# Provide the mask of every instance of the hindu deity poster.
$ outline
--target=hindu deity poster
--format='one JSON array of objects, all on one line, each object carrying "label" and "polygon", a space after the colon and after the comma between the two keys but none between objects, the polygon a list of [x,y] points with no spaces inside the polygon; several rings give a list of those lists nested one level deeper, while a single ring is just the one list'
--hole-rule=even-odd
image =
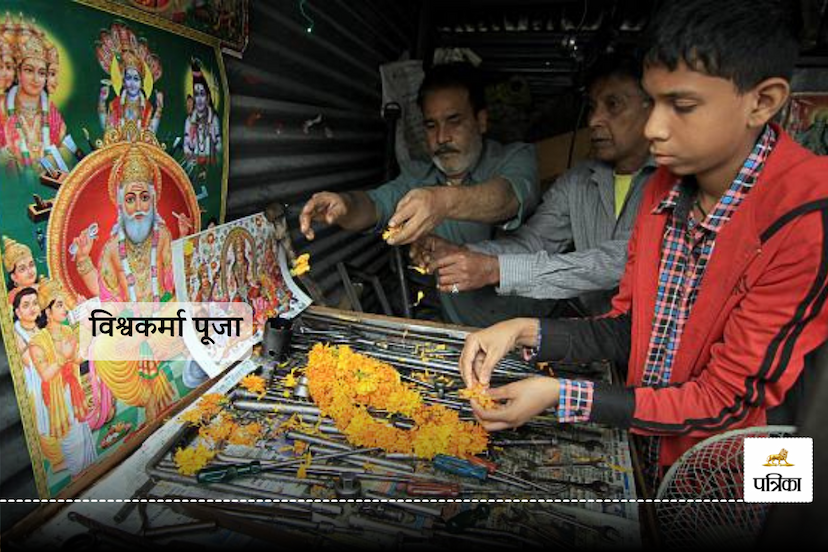
[{"label": "hindu deity poster", "polygon": [[105,10],[66,0],[0,0],[0,257],[3,272],[0,287],[0,322],[39,493],[45,497],[72,492],[72,484],[110,455],[126,452],[133,432],[158,419],[191,390],[183,376],[183,362],[111,364],[86,361],[78,340],[77,320],[101,301],[164,302],[175,298],[172,241],[223,220],[227,172],[227,87],[218,43],[205,43]]},{"label": "hindu deity poster", "polygon": [[287,234],[279,235],[279,228],[267,220],[264,214],[259,213],[176,240],[173,244],[173,261],[178,301],[198,303],[230,303],[242,301],[253,308],[253,327],[250,339],[234,348],[233,353],[217,360],[217,356],[206,349],[201,350],[197,343],[188,343],[191,352],[206,373],[213,375],[244,355],[252,345],[261,341],[262,331],[268,319],[277,317],[292,318],[310,305],[311,300],[293,281],[287,263],[286,246]]},{"label": "hindu deity poster", "polygon": [[208,35],[221,41],[222,49],[240,57],[248,42],[248,0],[110,0],[154,18],[163,18],[173,30],[181,30]]}]

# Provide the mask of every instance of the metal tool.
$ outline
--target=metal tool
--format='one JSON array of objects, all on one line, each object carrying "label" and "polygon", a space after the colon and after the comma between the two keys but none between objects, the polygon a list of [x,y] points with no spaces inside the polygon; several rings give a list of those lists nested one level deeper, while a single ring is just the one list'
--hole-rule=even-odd
[{"label": "metal tool", "polygon": [[[604,481],[596,480],[587,483],[565,479],[560,479],[541,476],[534,477],[537,481],[569,486],[575,488],[581,488],[592,492],[599,495],[607,495],[611,490],[610,484]],[[521,473],[525,474],[529,472],[524,471]]]},{"label": "metal tool", "polygon": [[100,533],[116,540],[126,548],[138,550],[146,549],[150,550],[159,547],[158,543],[140,536],[107,525],[73,511],[68,513],[67,518],[71,521],[78,523],[86,527],[92,531]]},{"label": "metal tool", "polygon": [[424,503],[415,503],[395,500],[394,497],[374,491],[367,490],[363,493],[365,498],[384,500],[384,504],[390,507],[396,508],[414,513],[437,518],[442,517],[442,507],[436,506],[430,506]]},{"label": "metal tool", "polygon": [[467,528],[473,527],[479,521],[487,519],[491,512],[491,508],[486,504],[480,504],[474,508],[459,513],[446,521],[446,527],[449,532],[456,533],[464,532]]},{"label": "metal tool", "polygon": [[605,459],[601,458],[591,458],[593,459],[564,462],[545,462],[536,467],[540,469],[547,468],[553,469],[568,467],[592,467],[600,469],[611,469]]},{"label": "metal tool", "polygon": [[404,520],[404,513],[401,511],[392,509],[384,504],[363,504],[359,509],[359,514],[400,523]]},{"label": "metal tool", "polygon": [[531,512],[534,515],[545,515],[556,519],[562,522],[578,528],[595,532],[601,537],[607,540],[615,542],[620,541],[621,533],[617,528],[607,525],[596,527],[580,521],[570,515],[563,514],[549,509],[538,509]]},{"label": "metal tool", "polygon": [[435,469],[463,477],[467,477],[476,479],[480,481],[484,481],[488,478],[488,473],[486,468],[482,466],[473,464],[469,461],[443,454],[436,454],[432,462]]},{"label": "metal tool", "polygon": [[485,468],[491,479],[510,485],[522,488],[530,487],[547,493],[554,494],[553,490],[538,484],[531,480],[522,478],[499,469],[498,465],[492,461],[477,457],[471,457],[466,460],[473,464],[481,466]]},{"label": "metal tool", "polygon": [[362,491],[362,487],[357,475],[350,473],[343,473],[336,482],[334,488],[337,498],[342,499],[349,499],[360,498]]},{"label": "metal tool", "polygon": [[[252,476],[290,466],[306,463],[306,458],[297,458],[264,465],[260,461],[256,460],[243,464],[220,465],[203,468],[195,475],[198,483],[228,482],[239,477]],[[317,461],[343,457],[355,454],[362,454],[382,450],[378,447],[363,449],[356,449],[337,452],[312,458]]]},{"label": "metal tool", "polygon": [[419,482],[408,482],[403,487],[404,492],[409,496],[416,497],[438,497],[455,498],[460,496],[461,492],[461,488],[459,484],[453,483]]},{"label": "metal tool", "polygon": [[510,439],[494,440],[489,443],[494,447],[529,446],[558,446],[561,442],[565,442],[569,444],[581,446],[590,451],[597,450],[603,450],[604,444],[597,440],[590,440],[582,441],[575,439],[571,439],[563,437],[554,437],[556,438],[533,439]]},{"label": "metal tool", "polygon": [[135,508],[137,503],[136,500],[144,497],[152,490],[155,485],[155,481],[149,479],[136,490],[131,497],[130,501],[124,503],[122,507],[120,507],[113,517],[113,519],[117,525],[123,522]]},{"label": "metal tool", "polygon": [[418,539],[429,539],[434,535],[430,530],[419,528],[416,529],[397,524],[385,522],[377,521],[354,515],[349,518],[349,524],[353,527],[357,527],[366,530],[392,534],[393,535],[403,535],[407,537]]}]

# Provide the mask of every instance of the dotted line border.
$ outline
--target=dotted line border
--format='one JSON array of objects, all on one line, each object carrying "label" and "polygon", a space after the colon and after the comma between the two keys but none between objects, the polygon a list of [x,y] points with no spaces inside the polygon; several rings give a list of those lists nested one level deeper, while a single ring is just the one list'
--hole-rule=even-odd
[{"label": "dotted line border", "polygon": [[355,499],[317,499],[313,498],[301,499],[270,499],[258,498],[236,499],[184,498],[169,499],[165,498],[89,499],[76,499],[0,498],[0,503],[157,503],[312,503],[445,503],[745,503],[744,499],[544,499],[536,498],[526,499],[514,498],[492,499],[447,499],[425,498],[396,498],[390,497],[386,499],[365,498]]}]

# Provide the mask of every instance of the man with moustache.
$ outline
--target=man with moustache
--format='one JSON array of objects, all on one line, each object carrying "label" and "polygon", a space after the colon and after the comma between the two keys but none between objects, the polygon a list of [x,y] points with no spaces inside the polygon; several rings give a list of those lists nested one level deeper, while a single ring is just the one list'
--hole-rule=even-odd
[{"label": "man with moustache", "polygon": [[625,266],[627,245],[645,186],[656,167],[649,155],[649,143],[644,134],[644,127],[651,110],[651,102],[641,87],[642,62],[631,55],[609,54],[599,59],[590,70],[586,79],[589,105],[588,124],[592,147],[592,158],[572,168],[557,180],[544,195],[536,212],[517,230],[495,240],[476,243],[460,247],[435,236],[428,236],[412,247],[412,255],[417,263],[438,274],[438,287],[444,291],[456,284],[461,291],[493,286],[500,295],[559,300],[576,298],[590,314],[602,314],[608,311]]},{"label": "man with moustache", "polygon": [[[77,246],[76,265],[78,272],[92,295],[97,296],[103,301],[159,302],[169,300],[174,294],[174,282],[171,253],[171,233],[157,211],[157,199],[161,190],[161,174],[153,162],[137,145],[132,145],[114,165],[109,180],[110,198],[118,209],[118,218],[95,266],[90,258],[92,242],[87,233],[83,233],[72,242]],[[179,215],[179,235],[186,235],[191,225],[186,215]]]},{"label": "man with moustache", "polygon": [[[371,229],[377,233],[386,227],[394,231],[388,241],[390,245],[408,245],[431,232],[457,245],[492,239],[498,226],[506,230],[515,229],[535,207],[539,193],[536,155],[532,145],[520,143],[504,145],[483,138],[488,124],[483,89],[477,71],[469,64],[453,63],[436,66],[427,72],[418,94],[418,103],[422,111],[432,163],[416,163],[404,168],[400,176],[374,190],[341,193],[323,192],[315,194],[305,205],[300,216],[300,227],[307,239],[312,240],[315,235],[310,223],[314,220],[356,231]],[[498,297],[491,288],[466,292],[450,286],[440,297],[444,318],[453,323],[478,326],[515,316],[517,312],[538,312],[537,301]]]}]

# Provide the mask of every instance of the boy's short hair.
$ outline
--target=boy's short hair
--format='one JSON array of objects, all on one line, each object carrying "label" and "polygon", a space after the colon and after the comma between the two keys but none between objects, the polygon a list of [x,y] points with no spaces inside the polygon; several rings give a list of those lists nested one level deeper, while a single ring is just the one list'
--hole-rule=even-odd
[{"label": "boy's short hair", "polygon": [[434,91],[455,88],[464,89],[468,91],[470,102],[475,114],[486,108],[483,80],[478,70],[468,62],[453,62],[434,66],[425,72],[425,76],[418,93],[417,104],[422,109],[426,95]]},{"label": "boy's short hair", "polygon": [[661,65],[672,71],[683,61],[691,69],[732,81],[740,92],[746,92],[765,79],[775,77],[791,79],[799,48],[798,36],[802,27],[798,0],[670,0],[658,13],[651,26],[644,62],[645,66]]},{"label": "boy's short hair", "polygon": [[631,79],[640,85],[643,73],[643,63],[639,56],[629,53],[622,53],[615,52],[604,54],[600,57],[587,69],[584,81],[587,92],[599,81],[614,77]]}]

